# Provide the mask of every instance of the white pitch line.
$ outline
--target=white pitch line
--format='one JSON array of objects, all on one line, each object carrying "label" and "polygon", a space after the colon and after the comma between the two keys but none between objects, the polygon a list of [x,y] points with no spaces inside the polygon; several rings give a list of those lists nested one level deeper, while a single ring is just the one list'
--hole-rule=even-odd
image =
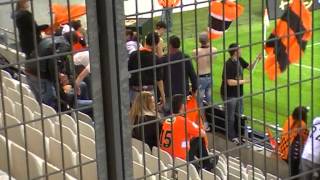
[{"label": "white pitch line", "polygon": [[[312,70],[316,71],[320,72],[320,68],[313,67],[306,65],[301,64],[301,66],[302,67],[308,69],[314,69]],[[292,64],[295,66],[299,67],[300,65],[300,64]]]},{"label": "white pitch line", "polygon": [[[318,43],[314,43],[313,46],[315,46],[320,45],[320,42],[316,42]],[[312,43],[311,45],[307,45],[307,47],[312,47]]]},{"label": "white pitch line", "polygon": [[[308,69],[312,69],[316,71],[320,72],[320,68],[313,67],[306,65],[301,64],[301,66],[302,67]],[[320,45],[320,42],[316,42],[318,43],[314,43],[313,46],[317,46]],[[300,65],[300,64],[292,64],[295,66],[299,67]],[[312,44],[308,45],[306,46],[308,47],[312,47]]]}]

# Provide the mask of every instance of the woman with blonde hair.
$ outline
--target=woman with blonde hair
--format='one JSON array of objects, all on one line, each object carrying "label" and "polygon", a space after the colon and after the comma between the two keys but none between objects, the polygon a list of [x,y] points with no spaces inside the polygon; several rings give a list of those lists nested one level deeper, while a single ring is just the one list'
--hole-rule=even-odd
[{"label": "woman with blonde hair", "polygon": [[[133,138],[135,138],[145,142],[145,143],[149,145],[149,146],[151,150],[153,146],[158,146],[159,136],[160,133],[162,128],[162,124],[158,121],[155,120],[158,118],[155,106],[155,101],[154,97],[151,92],[143,91],[136,96],[130,111],[129,113],[129,117],[132,123],[133,127],[132,134]],[[144,125],[139,125],[142,123],[146,123],[150,121],[155,121]]]}]

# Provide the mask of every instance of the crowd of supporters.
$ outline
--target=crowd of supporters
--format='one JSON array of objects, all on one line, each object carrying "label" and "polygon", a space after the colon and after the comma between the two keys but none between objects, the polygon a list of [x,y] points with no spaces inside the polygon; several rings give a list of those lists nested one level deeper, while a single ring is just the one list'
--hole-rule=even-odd
[{"label": "crowd of supporters", "polygon": [[[159,147],[174,156],[191,162],[195,157],[199,158],[208,156],[208,148],[205,113],[203,108],[199,111],[191,112],[189,106],[191,99],[195,100],[193,108],[201,107],[212,104],[212,65],[216,56],[217,49],[211,45],[206,31],[199,34],[200,47],[193,50],[192,58],[180,50],[181,41],[179,37],[175,35],[167,37],[167,45],[163,40],[166,30],[166,24],[160,21],[156,25],[154,31],[147,34],[143,41],[145,45],[138,44],[138,40],[134,32],[127,30],[128,69],[130,73],[129,83],[131,108],[129,117],[133,125],[132,136],[148,144],[150,148],[154,146]],[[243,115],[243,85],[251,82],[243,77],[243,70],[252,71],[263,56],[259,53],[254,61],[250,64],[242,58],[241,48],[239,44],[234,43],[229,45],[228,50],[230,57],[224,64],[222,76],[222,81],[220,94],[225,103],[224,108],[227,125],[226,137],[236,145],[241,145],[243,141],[236,132],[237,116]],[[319,143],[312,140],[314,134],[309,134],[306,124],[307,114],[307,108],[298,106],[284,124],[282,139],[277,146],[279,157],[288,163],[291,176],[297,175],[303,168],[309,170],[313,167],[319,167],[320,163],[317,157],[320,152],[316,149],[304,148],[306,142],[315,144]],[[202,168],[212,170],[218,157],[206,158],[202,163]],[[317,172],[307,177],[319,177]],[[197,65],[197,70],[192,64],[193,59]]]},{"label": "crowd of supporters", "polygon": [[[166,31],[166,23],[159,21],[154,30],[143,37],[143,45],[139,43],[136,32],[127,29],[126,36],[126,46],[128,53],[128,69],[130,73],[129,84],[130,107],[129,117],[133,125],[132,136],[145,142],[152,148],[154,146],[159,147],[174,156],[190,161],[209,155],[206,127],[205,114],[204,110],[191,112],[190,109],[196,109],[207,104],[212,104],[212,64],[215,59],[217,49],[211,46],[207,31],[199,34],[200,47],[193,50],[192,57],[181,51],[181,39],[175,35],[170,35],[166,44],[164,38]],[[56,109],[67,109],[92,104],[90,69],[90,60],[84,31],[82,30],[80,21],[74,21],[64,24],[50,33],[44,33],[48,28],[52,30],[48,25],[37,25],[32,13],[28,9],[28,0],[21,0],[17,2],[16,10],[12,17],[19,31],[20,47],[26,58],[25,71],[30,88],[39,102],[47,104]],[[320,125],[319,118],[315,118],[310,133],[307,127],[307,108],[298,106],[284,124],[284,131],[280,142],[277,146],[280,158],[289,163],[291,176],[297,175],[300,170],[306,171],[320,167],[320,153],[319,149],[320,141]],[[242,58],[239,44],[234,43],[229,46],[228,51],[230,55],[229,59],[225,62],[222,75],[221,96],[225,103],[225,107],[227,127],[227,138],[238,146],[243,142],[238,136],[234,127],[236,120],[235,116],[243,114],[243,85],[251,82],[243,77],[243,69],[251,71],[262,58],[260,54],[250,65]],[[209,170],[213,169],[218,157],[203,159],[202,168]],[[313,173],[306,178],[319,178],[319,173]],[[197,63],[197,71],[193,68],[192,59]],[[33,61],[34,58],[45,57],[40,61]],[[91,109],[85,113],[92,115]],[[73,52],[65,56],[66,52]]]},{"label": "crowd of supporters", "polygon": [[[24,66],[24,72],[27,77],[27,82],[37,101],[48,105],[56,109],[66,110],[72,108],[90,105],[92,104],[91,93],[90,70],[90,64],[89,53],[86,49],[87,45],[85,38],[85,32],[82,27],[80,20],[73,20],[68,23],[62,24],[58,27],[46,25],[37,25],[32,12],[29,11],[30,2],[27,0],[19,0],[16,5],[16,9],[12,17],[15,23],[19,33],[20,45],[20,49],[25,55],[26,62]],[[92,116],[92,110],[83,110],[88,114]],[[43,57],[44,59],[40,61],[35,61],[32,59]]]}]

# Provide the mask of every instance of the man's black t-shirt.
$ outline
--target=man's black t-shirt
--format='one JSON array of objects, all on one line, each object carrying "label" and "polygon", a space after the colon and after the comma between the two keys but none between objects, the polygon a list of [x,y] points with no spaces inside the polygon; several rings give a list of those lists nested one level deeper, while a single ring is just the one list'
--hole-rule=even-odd
[{"label": "man's black t-shirt", "polygon": [[[234,60],[230,58],[225,62],[222,77],[221,92],[220,92],[222,97],[224,98],[225,96],[225,84],[227,81],[227,79],[242,80],[243,80],[243,69],[248,67],[250,65],[241,57],[240,56],[239,61]],[[238,97],[243,95],[243,85],[234,86],[230,86],[227,84],[226,84],[226,91],[227,93],[226,97]],[[238,87],[239,89],[240,93],[239,95],[238,93]]]},{"label": "man's black t-shirt", "polygon": [[[132,86],[139,86],[139,75],[141,71],[141,84],[144,86],[148,86],[152,85],[155,86],[154,81],[155,71],[156,73],[156,80],[158,81],[163,80],[163,75],[162,68],[157,68],[153,67],[155,68],[140,71],[140,72],[131,73],[131,76],[129,80],[129,85]],[[144,68],[154,66],[161,63],[158,57],[151,51],[146,49],[141,49],[143,50],[139,50],[140,52],[140,60],[141,68]],[[128,63],[128,71],[137,70],[139,67],[138,51],[136,51],[130,55]]]},{"label": "man's black t-shirt", "polygon": [[[174,63],[170,65],[165,65],[164,70],[164,80],[165,92],[166,96],[169,96],[171,90],[172,95],[180,94],[184,94],[188,95],[189,89],[189,79],[190,81],[192,86],[192,90],[193,92],[197,90],[197,77],[192,65],[190,58],[189,60],[183,61],[178,63]],[[185,58],[189,58],[189,56],[184,54],[180,51],[178,52],[169,56],[171,62],[182,60]],[[168,61],[168,55],[166,55],[161,58],[161,62],[163,63],[167,63]],[[169,72],[169,66],[171,68]]]},{"label": "man's black t-shirt", "polygon": [[[32,13],[26,10],[20,10],[15,13],[15,20],[16,24],[19,34],[20,43],[21,51],[25,53],[27,57],[28,58],[34,50],[35,48],[35,43],[38,43],[41,39],[40,34],[40,30],[38,27],[38,26],[34,20],[33,17]],[[37,42],[34,42],[34,36],[33,25],[34,27],[36,32],[35,33],[35,38]]]}]

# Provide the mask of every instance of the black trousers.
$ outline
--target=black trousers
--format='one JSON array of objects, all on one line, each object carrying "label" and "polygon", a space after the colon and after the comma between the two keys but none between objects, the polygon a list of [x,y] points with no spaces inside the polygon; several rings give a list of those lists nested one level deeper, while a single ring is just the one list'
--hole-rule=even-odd
[{"label": "black trousers", "polygon": [[[203,158],[209,156],[208,151],[205,145],[204,140],[203,138],[197,137],[198,138],[193,138],[190,142],[190,149],[188,153],[188,161],[192,161],[197,157],[198,159]],[[216,156],[216,157],[208,159],[203,160],[202,163],[202,168],[207,170],[210,171],[213,169],[218,160],[218,156]],[[200,164],[196,163],[193,164],[197,167],[198,170],[200,168]]]}]

